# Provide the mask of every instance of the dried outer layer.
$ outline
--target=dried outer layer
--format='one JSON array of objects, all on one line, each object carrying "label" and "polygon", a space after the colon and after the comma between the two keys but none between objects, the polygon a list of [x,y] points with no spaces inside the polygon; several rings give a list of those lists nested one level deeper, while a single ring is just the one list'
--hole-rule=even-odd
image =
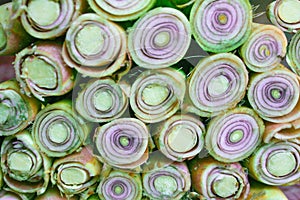
[{"label": "dried outer layer", "polygon": [[141,121],[137,119],[133,118],[119,118],[121,119],[116,119],[99,127],[95,131],[95,137],[94,139],[96,147],[98,151],[98,157],[100,161],[109,165],[113,167],[125,170],[132,171],[140,171],[140,166],[147,161],[150,148],[149,143],[151,139],[148,129],[145,124]]},{"label": "dried outer layer", "polygon": [[75,100],[75,107],[77,112],[83,117],[89,121],[94,122],[107,122],[120,117],[125,112],[128,107],[128,98],[125,94],[120,86],[112,79],[108,77],[98,79],[93,79],[86,83],[79,92],[78,96]]},{"label": "dried outer layer", "polygon": [[1,112],[0,119],[0,136],[5,136],[12,135],[26,128],[30,124],[32,123],[36,116],[40,108],[40,103],[33,97],[29,97],[25,95],[21,92],[17,81],[13,79],[8,81],[0,83],[0,114]]},{"label": "dried outer layer", "polygon": [[289,44],[288,49],[287,55],[286,58],[287,62],[293,71],[299,75],[300,75],[300,40],[300,31],[298,31],[292,38]]},{"label": "dried outer layer", "polygon": [[113,0],[88,0],[88,2],[91,8],[99,15],[112,21],[121,21],[134,20],[143,15],[150,9],[154,6],[156,0],[142,0],[144,1],[136,0],[127,0],[123,1]]},{"label": "dried outer layer", "polygon": [[246,107],[238,107],[214,118],[209,122],[207,132],[205,136],[205,146],[211,156],[217,160],[221,162],[229,163],[241,161],[251,155],[262,140],[262,136],[264,132],[265,128],[263,120],[251,109]]},{"label": "dried outer layer", "polygon": [[87,7],[87,3],[82,0],[66,0],[62,1],[42,0],[13,0],[13,6],[14,18],[20,17],[23,26],[26,31],[31,35],[36,38],[43,39],[53,39],[63,35],[69,27],[70,23],[78,17],[81,13],[85,11]]},{"label": "dried outer layer", "polygon": [[247,197],[249,193],[250,187],[248,180],[247,174],[239,163],[222,163],[213,159],[212,157],[207,157],[205,158],[197,158],[192,160],[189,164],[189,168],[191,173],[192,183],[192,188],[201,195],[205,198],[213,200],[220,199],[224,199],[231,200],[236,199],[243,200]]},{"label": "dried outer layer", "polygon": [[39,112],[33,125],[32,130],[33,139],[41,151],[51,157],[62,157],[72,153],[84,144],[92,128],[79,116],[72,110],[72,104],[71,100],[66,99],[46,106],[43,110]]},{"label": "dried outer layer", "polygon": [[0,6],[0,55],[13,55],[30,44],[33,40],[33,38],[26,32],[22,26],[19,18],[13,18],[12,3],[7,3],[5,4]]},{"label": "dried outer layer", "polygon": [[155,143],[157,148],[167,157],[171,160],[181,162],[187,159],[190,159],[199,154],[204,147],[204,140],[205,128],[204,124],[200,120],[200,118],[193,115],[183,114],[177,114],[164,121],[158,124],[154,124],[153,131],[150,132],[154,138]]},{"label": "dried outer layer", "polygon": [[3,200],[30,200],[34,199],[35,194],[26,194],[18,192],[16,192],[14,191],[9,188],[4,188],[4,189],[0,191],[0,199]]},{"label": "dried outer layer", "polygon": [[180,108],[182,104],[184,98],[186,87],[184,74],[171,68],[167,69],[163,69],[149,70],[145,71],[139,75],[131,86],[130,93],[130,105],[135,114],[137,118],[147,123],[154,123],[162,121],[170,117],[177,112]]},{"label": "dried outer layer", "polygon": [[57,185],[58,189],[63,193],[69,198],[76,194],[80,194],[83,193],[91,187],[96,184],[100,176],[100,174],[102,167],[102,165],[95,157],[92,152],[92,147],[86,146],[79,151],[59,159],[55,160],[51,169],[51,181],[53,185]]},{"label": "dried outer layer", "polygon": [[32,95],[39,99],[43,102],[45,97],[59,96],[71,91],[74,85],[74,71],[70,67],[66,65],[62,58],[61,53],[62,46],[56,42],[52,41],[42,41],[37,43],[32,46],[26,48],[19,52],[16,56],[14,67],[15,68],[16,78],[20,84],[21,88],[28,96]]},{"label": "dried outer layer", "polygon": [[166,68],[180,61],[185,55],[190,45],[191,39],[191,30],[189,22],[185,15],[178,10],[172,8],[160,7],[152,10],[143,16],[129,29],[128,40],[128,48],[134,62],[141,67],[151,69]]},{"label": "dried outer layer", "polygon": [[181,199],[190,189],[191,185],[191,179],[189,171],[187,166],[185,162],[175,162],[160,168],[155,166],[153,169],[143,173],[142,175],[142,179],[144,191],[145,196],[149,197],[150,199],[157,200],[164,200],[168,199],[177,200]]},{"label": "dried outer layer", "polygon": [[284,200],[288,200],[288,199],[285,195],[281,190],[281,189],[275,186],[271,186],[263,184],[260,183],[255,181],[251,181],[250,184],[250,192],[248,198],[247,196],[247,200],[269,200],[273,199]]},{"label": "dried outer layer", "polygon": [[300,121],[299,119],[289,123],[271,123],[267,122],[265,123],[266,127],[265,131],[263,135],[263,141],[266,143],[268,143],[275,139],[276,140],[286,141],[290,141],[296,143],[300,145]]},{"label": "dried outer layer", "polygon": [[50,168],[53,161],[45,155],[39,152],[39,151],[31,137],[30,132],[26,130],[24,130],[15,135],[6,137],[3,142],[1,146],[1,166],[4,176],[4,180],[8,187],[14,191],[19,193],[33,193],[42,194],[46,191],[50,178]]},{"label": "dried outer layer", "polygon": [[271,25],[259,24],[253,23],[251,33],[247,41],[241,46],[240,50],[240,54],[247,67],[251,70],[256,72],[260,72],[267,71],[274,68],[278,66],[286,54],[287,43],[287,39],[283,31],[275,26]]},{"label": "dried outer layer", "polygon": [[287,141],[271,141],[270,143],[261,145],[247,160],[244,160],[243,164],[248,168],[249,174],[253,178],[258,181],[268,185],[291,185],[299,182],[300,178],[300,148],[299,144]]},{"label": "dried outer layer", "polygon": [[140,174],[136,173],[128,173],[121,171],[117,170],[113,170],[106,176],[100,178],[100,182],[98,187],[97,190],[98,196],[99,196],[101,200],[116,200],[114,199],[123,200],[140,200],[142,197],[142,183]]},{"label": "dried outer layer", "polygon": [[75,69],[84,76],[97,77],[102,77],[111,75],[121,68],[125,64],[127,63],[127,38],[124,29],[118,25],[105,19],[98,15],[93,13],[88,13],[80,16],[71,24],[67,32],[63,48],[62,54],[65,61],[68,65]]},{"label": "dried outer layer", "polygon": [[233,108],[241,101],[245,94],[248,82],[248,72],[244,64],[240,58],[233,54],[229,53],[220,53],[205,58],[199,61],[188,80],[188,93],[185,104],[185,109],[198,115],[206,117],[216,116],[218,114]]},{"label": "dried outer layer", "polygon": [[[36,197],[35,200],[66,200],[67,198],[61,194],[57,187],[55,187],[51,186],[53,187],[48,187],[48,188],[45,193]],[[68,200],[77,200],[78,198],[74,196],[73,197],[69,197]]]},{"label": "dried outer layer", "polygon": [[283,66],[278,66],[272,70],[257,74],[252,75],[249,85],[248,90],[247,96],[250,104],[255,111],[260,115],[260,117],[267,121],[277,123],[285,123],[293,121],[300,118],[300,114],[299,87],[300,87],[299,80],[300,80],[298,76]]},{"label": "dried outer layer", "polygon": [[249,36],[251,31],[252,17],[252,11],[250,3],[248,0],[233,0],[229,1],[225,0],[196,0],[192,8],[190,15],[190,21],[193,35],[200,46],[203,50],[216,53],[232,51],[241,45],[247,40]]},{"label": "dried outer layer", "polygon": [[269,4],[267,8],[267,15],[270,21],[275,25],[281,29],[286,32],[296,33],[300,28],[300,12],[299,14],[300,6],[300,2],[297,0],[276,0]]}]

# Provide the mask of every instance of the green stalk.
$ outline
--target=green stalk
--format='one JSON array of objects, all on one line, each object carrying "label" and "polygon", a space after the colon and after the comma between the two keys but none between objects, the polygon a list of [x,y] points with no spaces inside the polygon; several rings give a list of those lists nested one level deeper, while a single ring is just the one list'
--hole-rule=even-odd
[{"label": "green stalk", "polygon": [[299,52],[300,46],[300,31],[298,31],[292,38],[289,44],[288,49],[287,56],[286,58],[287,62],[293,71],[299,75],[300,75],[300,56],[298,52]]},{"label": "green stalk", "polygon": [[21,24],[21,22],[19,18],[13,18],[13,16],[12,3],[7,3],[5,4],[0,6],[0,55],[13,55],[30,44],[32,41],[33,43],[33,38],[25,31]]},{"label": "green stalk", "polygon": [[29,131],[25,130],[13,136],[6,137],[3,142],[1,148],[2,157],[1,158],[1,167],[3,171],[5,183],[13,190],[16,192],[25,193],[33,193],[42,194],[46,191],[50,178],[49,172],[52,162],[52,160],[45,155],[39,152],[34,143],[31,136]]},{"label": "green stalk", "polygon": [[80,116],[76,115],[72,109],[72,102],[69,100],[63,100],[46,106],[43,110],[39,112],[35,121],[32,128],[32,132],[33,138],[40,150],[46,154],[51,157],[62,157],[72,153],[84,144],[90,132],[90,127]]},{"label": "green stalk", "polygon": [[16,80],[9,80],[0,84],[0,114],[1,112],[0,121],[0,136],[5,136],[12,135],[26,128],[30,124],[32,123],[36,116],[40,108],[40,103],[35,98],[31,98],[23,94],[20,90],[20,88]]},{"label": "green stalk", "polygon": [[[102,165],[94,156],[91,147],[87,146],[81,149],[80,152],[76,152],[67,156],[55,160],[52,166],[51,171],[51,181],[53,185],[57,185],[58,189],[63,193],[69,198],[76,194],[85,194],[83,198],[87,199],[89,195],[93,194],[93,192],[89,190],[90,188],[94,189],[94,186],[99,178],[102,167]],[[89,191],[86,195],[85,191]]]},{"label": "green stalk", "polygon": [[60,96],[67,93],[72,90],[74,83],[74,71],[66,65],[61,55],[62,51],[62,46],[54,41],[41,41],[32,46],[26,48],[21,51],[17,54],[14,66],[16,74],[16,78],[19,82],[21,87],[28,96],[33,95],[40,100],[44,102],[45,97]]}]

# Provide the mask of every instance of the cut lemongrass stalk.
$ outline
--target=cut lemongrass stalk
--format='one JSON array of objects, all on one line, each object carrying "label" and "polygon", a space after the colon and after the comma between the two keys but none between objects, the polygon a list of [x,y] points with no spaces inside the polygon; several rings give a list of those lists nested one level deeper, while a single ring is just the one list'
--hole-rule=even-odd
[{"label": "cut lemongrass stalk", "polygon": [[22,93],[18,84],[16,80],[9,80],[0,84],[0,114],[1,112],[0,119],[0,136],[5,136],[12,135],[26,128],[30,124],[32,123],[36,116],[40,108],[40,103],[34,97],[30,98]]},{"label": "cut lemongrass stalk", "polygon": [[277,123],[284,123],[294,121],[300,117],[299,106],[300,108],[299,97],[299,79],[296,74],[293,73],[289,70],[283,66],[280,66],[268,71],[258,74],[254,74],[251,78],[248,88],[247,96],[250,104],[255,111],[260,115],[260,117],[267,121]]},{"label": "cut lemongrass stalk", "polygon": [[300,75],[300,53],[299,55],[300,47],[300,31],[298,31],[292,38],[289,44],[288,49],[287,56],[286,58],[287,62],[293,71],[299,75]]},{"label": "cut lemongrass stalk", "polygon": [[273,141],[269,143],[261,145],[250,157],[250,158],[244,161],[244,164],[248,169],[250,176],[256,180],[269,185],[291,185],[297,183],[300,179],[300,174],[299,170],[300,162],[300,145],[292,142],[284,141]]},{"label": "cut lemongrass stalk", "polygon": [[128,42],[128,48],[134,62],[141,67],[150,69],[165,68],[170,66],[180,61],[185,55],[189,47],[191,40],[191,31],[188,19],[184,15],[184,14],[177,10],[172,8],[161,7],[152,10],[142,17],[129,29]]},{"label": "cut lemongrass stalk", "polygon": [[4,180],[7,185],[12,189],[17,192],[24,193],[37,193],[38,195],[43,193],[46,191],[50,178],[49,173],[52,162],[52,160],[45,155],[40,153],[33,141],[30,132],[26,130],[24,130],[15,135],[11,136],[5,138],[1,146],[1,151],[2,155],[1,160],[1,167],[3,171],[4,175]]},{"label": "cut lemongrass stalk", "polygon": [[121,119],[116,119],[97,128],[95,132],[95,144],[99,154],[98,156],[101,161],[112,166],[116,168],[132,171],[140,171],[140,167],[148,158],[148,154],[150,149],[151,148],[147,146],[151,136],[150,135],[148,129],[144,123],[137,119],[131,118],[119,118]]},{"label": "cut lemongrass stalk", "polygon": [[248,195],[250,188],[247,175],[242,166],[238,163],[224,163],[217,161],[210,157],[204,158],[194,158],[189,164],[189,168],[191,173],[192,183],[192,187],[194,190],[208,199],[245,199]]},{"label": "cut lemongrass stalk", "polygon": [[98,14],[88,13],[80,16],[73,22],[67,32],[62,54],[64,59],[67,64],[75,69],[84,76],[98,77],[102,77],[111,75],[122,67],[127,61],[127,41],[125,32],[122,27],[99,16]]},{"label": "cut lemongrass stalk", "polygon": [[259,144],[261,143],[265,127],[263,121],[252,109],[244,107],[240,107],[229,111],[225,113],[214,118],[209,122],[207,132],[205,136],[205,146],[211,156],[212,156],[217,160],[221,162],[229,163],[241,161],[251,155]]},{"label": "cut lemongrass stalk", "polygon": [[[43,194],[36,197],[35,196],[35,200],[66,200],[67,198],[61,194],[57,187],[48,187],[45,193],[43,193]],[[78,198],[74,196],[75,197],[69,197],[68,200],[77,200]]]},{"label": "cut lemongrass stalk", "polygon": [[41,39],[53,39],[57,37],[62,36],[66,31],[72,21],[77,18],[80,14],[86,10],[87,4],[84,0],[67,0],[63,1],[41,0],[22,0],[20,1],[14,1],[14,9],[15,18],[18,18],[20,16],[22,24],[24,28],[28,33],[34,37]]},{"label": "cut lemongrass stalk", "polygon": [[16,192],[12,190],[9,188],[4,188],[4,189],[0,191],[0,199],[3,200],[32,200],[34,198],[35,194],[31,193],[33,194],[26,194],[18,192]]},{"label": "cut lemongrass stalk", "polygon": [[188,93],[187,100],[185,104],[185,109],[198,115],[207,117],[214,116],[229,109],[233,108],[241,101],[245,94],[248,82],[248,73],[244,64],[240,58],[233,54],[229,53],[220,53],[205,58],[199,61],[199,62],[192,72],[190,77],[188,79]]},{"label": "cut lemongrass stalk", "polygon": [[190,15],[190,20],[191,24],[192,32],[196,40],[201,47],[206,51],[218,53],[223,52],[227,52],[231,51],[235,49],[244,43],[250,35],[252,19],[252,11],[250,3],[248,0],[233,0],[229,1],[217,0],[199,0],[194,3]]},{"label": "cut lemongrass stalk", "polygon": [[13,18],[12,3],[7,3],[5,4],[0,6],[0,55],[13,55],[30,44],[33,40],[33,39],[23,28],[19,18]]},{"label": "cut lemongrass stalk", "polygon": [[275,25],[280,28],[284,31],[288,32],[292,32],[294,33],[300,30],[300,12],[299,14],[300,6],[300,2],[297,0],[278,0],[271,3],[270,3],[267,9],[267,15],[270,21]]},{"label": "cut lemongrass stalk", "polygon": [[157,0],[145,0],[141,1],[137,0],[125,1],[121,2],[117,0],[88,0],[88,2],[92,9],[99,15],[112,21],[123,21],[132,20],[136,19],[147,12],[148,10],[152,8],[156,1]]},{"label": "cut lemongrass stalk", "polygon": [[100,198],[100,199],[105,200],[116,200],[114,199],[123,200],[140,200],[142,197],[142,184],[140,174],[132,173],[128,173],[116,170],[112,171],[107,176],[107,177],[101,179],[100,183],[98,187],[97,192]]},{"label": "cut lemongrass stalk", "polygon": [[200,121],[199,117],[191,115],[183,114],[174,115],[165,121],[155,125],[155,130],[150,133],[154,136],[154,140],[158,149],[167,157],[172,160],[181,162],[187,159],[190,159],[200,153],[204,146],[204,139],[205,129],[204,124]]},{"label": "cut lemongrass stalk", "polygon": [[250,192],[248,198],[247,196],[247,200],[269,200],[273,199],[284,200],[288,200],[288,199],[279,187],[271,186],[263,184],[260,183],[255,181],[251,181],[250,184]]},{"label": "cut lemongrass stalk", "polygon": [[35,121],[32,128],[32,133],[34,140],[42,152],[52,157],[62,157],[72,153],[84,144],[90,132],[90,128],[88,124],[79,116],[72,110],[72,102],[69,100],[63,100],[46,106],[43,110],[39,112]]},{"label": "cut lemongrass stalk", "polygon": [[57,185],[58,189],[68,197],[71,197],[76,194],[82,194],[91,187],[95,185],[99,178],[102,167],[102,165],[94,156],[91,147],[85,145],[80,151],[56,160],[55,160],[51,169],[51,181],[53,185]]},{"label": "cut lemongrass stalk", "polygon": [[77,112],[83,117],[89,121],[94,122],[107,122],[120,117],[126,110],[128,106],[128,99],[127,97],[121,88],[113,79],[107,77],[100,79],[95,79],[91,80],[86,84],[82,88],[80,92],[79,90],[78,96],[75,101],[75,107]]},{"label": "cut lemongrass stalk", "polygon": [[280,29],[275,26],[271,25],[259,24],[253,23],[252,30],[249,39],[241,46],[240,50],[240,54],[246,65],[249,69],[256,72],[260,72],[267,71],[276,67],[277,67],[285,56],[286,53],[287,41],[285,34]]},{"label": "cut lemongrass stalk", "polygon": [[24,49],[17,54],[16,57],[14,66],[16,74],[16,78],[19,82],[22,89],[28,96],[32,95],[39,99],[39,100],[44,101],[46,97],[58,96],[63,95],[72,90],[74,83],[74,73],[72,69],[66,65],[62,58],[61,53],[62,46],[54,41],[42,41]]}]

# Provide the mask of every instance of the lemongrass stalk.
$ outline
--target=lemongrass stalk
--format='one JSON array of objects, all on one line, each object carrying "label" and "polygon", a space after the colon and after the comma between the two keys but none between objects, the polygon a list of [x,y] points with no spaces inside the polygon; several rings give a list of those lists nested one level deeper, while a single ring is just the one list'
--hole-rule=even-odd
[{"label": "lemongrass stalk", "polygon": [[196,40],[200,46],[203,50],[216,53],[232,51],[244,43],[248,38],[251,32],[252,12],[251,6],[249,0],[233,0],[229,1],[219,0],[196,0],[192,8],[190,15],[190,20],[191,24],[192,32]]},{"label": "lemongrass stalk", "polygon": [[[67,198],[62,194],[61,193],[58,189],[57,187],[50,187],[50,185],[44,194],[43,192],[43,194],[36,197],[35,200],[66,200]],[[74,196],[69,198],[67,199],[69,200],[74,200],[78,199],[78,198]]]},{"label": "lemongrass stalk", "polygon": [[248,82],[248,72],[244,64],[240,58],[233,54],[229,53],[220,53],[205,58],[199,61],[188,79],[188,93],[187,100],[184,106],[186,110],[201,116],[210,117],[233,108],[241,101],[245,94]]},{"label": "lemongrass stalk", "polygon": [[84,76],[98,77],[102,77],[111,75],[121,68],[127,61],[127,40],[125,32],[121,26],[107,20],[96,14],[90,13],[80,15],[71,25],[67,32],[62,55],[66,63]]},{"label": "lemongrass stalk", "polygon": [[142,179],[144,191],[145,196],[149,197],[149,198],[154,200],[167,199],[178,200],[182,198],[190,189],[191,185],[191,179],[189,171],[187,165],[183,162],[179,163],[175,162],[169,165],[165,165],[163,168],[156,167],[146,172],[142,173]]},{"label": "lemongrass stalk", "polygon": [[97,192],[101,200],[116,200],[114,199],[123,200],[140,200],[142,197],[142,185],[141,178],[140,174],[134,173],[128,173],[117,170],[113,170],[106,176],[101,178],[100,181],[99,185],[97,189]]},{"label": "lemongrass stalk", "polygon": [[145,71],[139,75],[131,86],[130,91],[130,105],[135,114],[137,118],[147,123],[154,123],[162,121],[168,118],[177,112],[180,108],[182,104],[186,89],[185,78],[182,73],[171,68],[166,69],[149,70]]},{"label": "lemongrass stalk", "polygon": [[39,112],[33,125],[32,130],[33,139],[41,151],[51,157],[62,157],[72,153],[84,144],[90,132],[90,126],[79,116],[72,110],[72,102],[69,100],[63,100],[46,106],[43,110]]},{"label": "lemongrass stalk", "polygon": [[300,51],[300,29],[292,38],[289,44],[288,49],[287,55],[286,58],[287,62],[293,71],[299,75],[300,75],[300,56],[298,52]]},{"label": "lemongrass stalk", "polygon": [[33,40],[33,39],[24,29],[19,18],[13,18],[12,2],[0,6],[0,55],[13,55],[30,44]]},{"label": "lemongrass stalk", "polygon": [[129,29],[128,40],[128,48],[134,62],[141,67],[151,69],[166,68],[180,61],[185,55],[189,47],[191,40],[191,28],[188,19],[179,11],[172,8],[160,7],[152,10],[142,17]]},{"label": "lemongrass stalk", "polygon": [[35,194],[26,194],[18,192],[15,192],[8,188],[6,188],[0,191],[0,199],[3,200],[30,200],[34,199]]},{"label": "lemongrass stalk", "polygon": [[1,146],[1,167],[3,171],[4,177],[4,181],[9,188],[16,192],[23,193],[33,193],[42,194],[46,191],[50,178],[50,168],[53,161],[45,155],[40,152],[33,141],[29,131],[25,130],[15,135],[6,137],[3,142]]},{"label": "lemongrass stalk", "polygon": [[72,69],[66,65],[61,56],[62,50],[62,46],[56,42],[52,41],[42,41],[24,49],[17,54],[16,57],[14,66],[16,74],[16,78],[19,82],[22,89],[28,96],[32,95],[39,99],[39,100],[44,101],[45,97],[60,96],[65,94],[72,90],[74,83],[74,73]]},{"label": "lemongrass stalk", "polygon": [[87,6],[86,2],[82,0],[67,0],[63,1],[41,0],[14,0],[13,2],[15,18],[20,16],[22,24],[24,28],[28,33],[34,37],[41,39],[53,39],[63,35],[69,27],[70,23],[86,10]]},{"label": "lemongrass stalk", "polygon": [[0,136],[5,136],[12,135],[26,128],[30,124],[32,123],[36,116],[40,108],[40,103],[35,98],[31,98],[27,96],[22,93],[18,84],[16,80],[12,79],[7,81],[0,84],[0,114],[1,112],[0,119]]},{"label": "lemongrass stalk", "polygon": [[248,180],[247,174],[239,163],[224,163],[217,161],[210,157],[204,158],[197,158],[192,160],[189,164],[189,168],[191,173],[192,183],[192,188],[197,192],[203,196],[208,199],[234,199],[243,200],[247,197],[249,193],[250,187]]},{"label": "lemongrass stalk", "polygon": [[116,119],[99,127],[95,131],[95,144],[98,151],[98,158],[103,162],[116,168],[135,171],[140,171],[140,166],[145,163],[148,158],[149,151],[151,147],[149,147],[149,141],[151,138],[148,129],[145,124],[141,121],[137,119],[131,118],[119,118],[121,119]]},{"label": "lemongrass stalk", "polygon": [[75,109],[81,116],[89,121],[94,122],[107,122],[120,117],[126,110],[128,106],[128,99],[127,97],[121,88],[113,79],[107,77],[100,79],[93,79],[86,83],[79,92],[78,96],[75,100]]},{"label": "lemongrass stalk", "polygon": [[241,161],[251,155],[259,144],[261,143],[263,134],[265,129],[264,123],[262,119],[251,109],[246,107],[238,107],[214,118],[209,122],[207,132],[205,136],[205,146],[211,156],[217,160],[221,162],[229,163]]},{"label": "lemongrass stalk", "polygon": [[247,200],[269,200],[273,199],[284,200],[288,200],[288,199],[285,195],[280,188],[273,186],[266,185],[255,181],[251,181],[250,184],[250,192],[248,198],[247,196]]},{"label": "lemongrass stalk", "polygon": [[102,164],[94,157],[92,148],[88,146],[81,148],[80,152],[76,152],[67,156],[55,160],[52,166],[51,171],[51,181],[53,185],[57,185],[58,189],[63,193],[69,198],[76,194],[80,194],[84,192],[95,185],[99,178],[102,167]]},{"label": "lemongrass stalk", "polygon": [[255,111],[260,115],[260,117],[267,121],[277,123],[284,123],[294,121],[300,117],[299,106],[300,108],[299,97],[299,88],[300,86],[299,81],[299,77],[293,73],[283,66],[276,67],[272,70],[264,72],[265,73],[256,74],[252,76],[249,84],[247,96],[250,104]]},{"label": "lemongrass stalk", "polygon": [[251,177],[258,181],[268,185],[273,185],[277,186],[282,185],[292,185],[300,181],[300,173],[299,169],[300,163],[300,148],[299,144],[287,141],[273,141],[269,143],[261,145],[248,159],[244,160],[244,165],[248,168],[249,174]]},{"label": "lemongrass stalk", "polygon": [[285,56],[286,52],[287,44],[287,40],[285,35],[282,30],[281,30],[275,26],[271,25],[259,24],[253,23],[252,30],[250,35],[247,41],[241,46],[240,50],[240,54],[247,67],[251,70],[256,72],[260,72],[267,71],[276,67],[277,67]]},{"label": "lemongrass stalk", "polygon": [[275,25],[281,29],[286,32],[294,32],[294,33],[300,30],[300,16],[299,12],[300,6],[300,2],[297,0],[279,0],[271,2],[267,8],[267,15],[270,21]]},{"label": "lemongrass stalk", "polygon": [[184,114],[177,114],[164,121],[156,125],[155,130],[151,131],[152,136],[154,136],[154,140],[157,148],[167,157],[171,160],[181,162],[187,159],[190,159],[199,154],[204,147],[204,141],[205,127],[198,117],[192,115]]},{"label": "lemongrass stalk", "polygon": [[112,21],[121,21],[134,20],[138,18],[152,8],[156,1],[157,0],[147,0],[141,1],[137,0],[131,1],[126,0],[121,2],[117,0],[88,0],[88,2],[91,8],[99,15]]}]

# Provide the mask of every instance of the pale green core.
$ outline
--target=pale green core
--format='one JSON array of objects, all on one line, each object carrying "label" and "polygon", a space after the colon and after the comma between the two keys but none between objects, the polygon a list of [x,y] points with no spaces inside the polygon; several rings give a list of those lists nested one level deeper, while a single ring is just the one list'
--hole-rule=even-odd
[{"label": "pale green core", "polygon": [[145,103],[151,106],[155,106],[160,104],[166,100],[169,94],[169,90],[167,87],[157,84],[150,84],[146,86],[142,92],[142,98]]},{"label": "pale green core", "polygon": [[64,169],[61,172],[60,177],[63,182],[68,185],[77,185],[82,184],[88,180],[88,175],[85,170],[75,167],[72,167]]},{"label": "pale green core", "polygon": [[285,176],[292,172],[296,167],[296,160],[294,156],[291,152],[281,152],[270,156],[268,159],[267,164],[267,168],[268,170],[272,175],[280,177],[281,176]]},{"label": "pale green core", "polygon": [[267,45],[261,45],[259,48],[259,52],[263,53],[265,56],[270,56],[271,53]]},{"label": "pale green core", "polygon": [[3,28],[2,24],[0,22],[0,50],[4,49],[5,48],[7,43],[7,39],[5,31]]},{"label": "pale green core", "polygon": [[114,193],[118,195],[122,194],[123,192],[123,188],[120,186],[118,185],[114,187]]},{"label": "pale green core", "polygon": [[23,65],[23,74],[27,76],[32,82],[40,87],[45,88],[51,89],[56,87],[57,83],[57,75],[55,70],[52,65],[37,57],[29,57],[24,60]]},{"label": "pale green core", "polygon": [[227,23],[228,19],[226,15],[222,13],[218,15],[218,20],[222,25],[223,23],[223,25]]},{"label": "pale green core", "polygon": [[125,147],[126,146],[130,145],[129,144],[129,138],[125,136],[121,136],[119,140],[120,144]]},{"label": "pale green core", "polygon": [[236,178],[230,175],[219,175],[219,177],[214,181],[212,186],[215,193],[217,195],[223,198],[227,198],[233,195],[237,192],[239,188],[239,184]]},{"label": "pale green core", "polygon": [[154,40],[154,44],[158,46],[159,47],[163,47],[167,45],[170,41],[170,34],[168,32],[164,31],[159,33],[155,36]]},{"label": "pale green core", "polygon": [[21,152],[13,152],[8,158],[8,162],[9,168],[11,171],[15,171],[23,173],[29,173],[33,165],[32,158],[31,160],[30,156],[25,153]]},{"label": "pale green core", "polygon": [[237,130],[233,131],[230,135],[229,140],[234,143],[236,143],[240,141],[243,137],[244,136],[244,132],[241,130]]},{"label": "pale green core", "polygon": [[96,109],[100,111],[106,111],[110,109],[112,107],[113,103],[114,100],[112,95],[111,92],[107,91],[100,90],[95,93],[93,97],[93,103]]},{"label": "pale green core", "polygon": [[271,92],[271,96],[276,99],[279,99],[281,97],[281,93],[280,90],[276,89],[272,89]]},{"label": "pale green core", "polygon": [[178,186],[176,181],[173,177],[164,175],[157,177],[154,181],[154,186],[155,188],[160,194],[168,196],[172,196],[173,193],[176,192]]},{"label": "pale green core", "polygon": [[99,26],[91,24],[87,25],[85,25],[77,34],[75,38],[75,43],[78,50],[81,54],[88,55],[94,55],[100,52],[102,48],[104,40],[103,34],[101,29]]},{"label": "pale green core", "polygon": [[5,123],[8,119],[11,113],[11,107],[4,103],[0,103],[0,114],[1,112],[0,117],[0,124],[5,124]]},{"label": "pale green core", "polygon": [[62,143],[67,140],[68,137],[70,133],[70,129],[68,125],[64,123],[60,122],[61,123],[52,123],[48,128],[48,133],[49,139],[53,142],[58,144]]},{"label": "pale green core", "polygon": [[282,20],[287,23],[298,23],[300,20],[300,1],[298,0],[283,0],[282,3],[279,4],[278,10],[278,14],[281,20]]},{"label": "pale green core", "polygon": [[210,81],[208,85],[208,91],[210,95],[214,96],[218,96],[224,93],[228,88],[230,83],[227,77],[222,75],[216,77],[211,80]]},{"label": "pale green core", "polygon": [[168,139],[167,139],[169,147],[174,151],[181,153],[187,152],[192,149],[196,145],[197,141],[197,134],[184,126],[178,125],[174,127],[169,131]]},{"label": "pale green core", "polygon": [[28,14],[32,20],[36,22],[39,25],[43,26],[47,26],[53,24],[58,18],[60,14],[60,5],[59,1],[53,0],[30,0],[28,4]]}]

